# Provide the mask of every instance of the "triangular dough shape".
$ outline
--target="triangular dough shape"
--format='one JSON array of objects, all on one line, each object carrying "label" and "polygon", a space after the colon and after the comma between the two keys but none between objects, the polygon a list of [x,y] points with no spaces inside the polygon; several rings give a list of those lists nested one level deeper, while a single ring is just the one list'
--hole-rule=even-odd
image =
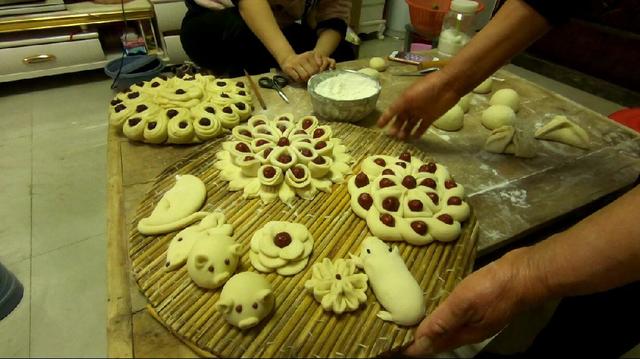
[{"label": "triangular dough shape", "polygon": [[548,140],[559,142],[576,147],[584,149],[588,149],[590,146],[590,141],[588,133],[582,128],[571,121],[564,116],[555,116],[550,122],[535,132],[535,138],[539,139]]},{"label": "triangular dough shape", "polygon": [[518,157],[531,157],[535,156],[535,150],[531,142],[526,140],[521,131],[517,130],[512,126],[504,126],[494,129],[486,140],[484,148],[487,152],[498,153],[512,154]]}]

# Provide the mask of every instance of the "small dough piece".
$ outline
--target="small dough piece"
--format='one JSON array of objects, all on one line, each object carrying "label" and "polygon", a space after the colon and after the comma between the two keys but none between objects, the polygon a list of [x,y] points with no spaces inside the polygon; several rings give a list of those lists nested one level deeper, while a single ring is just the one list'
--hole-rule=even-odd
[{"label": "small dough piece", "polygon": [[438,128],[442,130],[449,131],[458,131],[463,127],[463,123],[464,111],[459,105],[455,105],[448,111],[434,122],[433,125]]},{"label": "small dough piece", "polygon": [[513,126],[515,122],[516,116],[514,111],[510,107],[503,105],[493,105],[483,111],[482,115],[481,122],[487,129],[493,130],[503,126]]},{"label": "small dough piece", "polygon": [[474,93],[482,94],[486,94],[491,92],[492,91],[493,81],[492,77],[489,77],[486,79],[475,88],[473,90]]},{"label": "small dough piece", "polygon": [[505,105],[511,108],[514,112],[518,112],[520,105],[520,97],[516,91],[512,89],[500,89],[493,94],[490,100],[490,105]]},{"label": "small dough piece", "polygon": [[359,268],[364,269],[377,300],[384,307],[385,311],[381,311],[376,315],[384,321],[391,321],[404,326],[412,326],[417,324],[424,318],[426,310],[423,291],[405,264],[396,246],[392,248],[376,237],[366,237],[362,243],[359,257],[351,256]]},{"label": "small dough piece", "polygon": [[137,228],[140,233],[146,235],[156,235],[171,232],[184,227],[206,216],[208,212],[197,212],[202,206],[206,197],[206,188],[203,182],[198,177],[191,175],[176,175],[176,184],[164,194],[153,210],[150,216],[142,219],[138,222]]},{"label": "small dough piece", "polygon": [[320,303],[325,311],[332,311],[337,314],[354,311],[358,309],[362,303],[366,302],[366,295],[368,276],[363,273],[356,273],[357,269],[354,261],[349,259],[338,259],[333,262],[328,258],[324,258],[321,262],[314,264],[311,269],[312,273],[311,278],[305,282],[305,287],[309,292],[313,293],[314,298]]},{"label": "small dough piece", "polygon": [[472,100],[473,93],[468,93],[459,100],[458,105],[459,106],[461,107],[464,112],[465,113],[467,113],[469,111],[471,103],[471,98]]},{"label": "small dough piece", "polygon": [[385,71],[388,67],[388,63],[387,62],[384,58],[380,57],[372,57],[369,62],[369,67],[376,70],[377,71],[381,72]]},{"label": "small dough piece", "polygon": [[368,68],[363,68],[358,71],[359,72],[369,76],[377,80],[378,80],[380,75],[378,71],[377,70],[373,68],[367,67]]},{"label": "small dough piece", "polygon": [[233,274],[237,267],[240,254],[240,244],[236,243],[231,237],[217,234],[213,231],[212,235],[206,236],[195,241],[187,259],[187,267],[188,273],[192,280],[200,287],[208,289],[214,289],[223,285]]},{"label": "small dough piece", "polygon": [[275,298],[271,284],[264,276],[254,272],[243,272],[235,275],[227,281],[222,290],[218,301],[215,305],[216,310],[222,313],[226,321],[232,325],[244,330],[255,326],[270,313],[272,312],[275,306]]},{"label": "small dough piece", "polygon": [[568,119],[566,116],[555,116],[550,122],[535,132],[535,139],[549,140],[559,142],[576,147],[584,149],[589,149],[590,145],[590,139],[588,134],[584,129]]},{"label": "small dough piece", "polygon": [[535,157],[535,152],[532,145],[529,141],[524,141],[522,132],[511,126],[502,126],[492,131],[485,143],[484,147],[487,152],[498,153],[512,154],[518,157]]},{"label": "small dough piece", "polygon": [[279,274],[285,276],[293,275],[303,270],[307,263],[313,248],[314,242],[313,238],[306,227],[302,224],[278,221],[273,221],[267,223],[264,227],[255,232],[251,240],[250,260],[254,268],[261,272],[269,273],[275,271]]}]

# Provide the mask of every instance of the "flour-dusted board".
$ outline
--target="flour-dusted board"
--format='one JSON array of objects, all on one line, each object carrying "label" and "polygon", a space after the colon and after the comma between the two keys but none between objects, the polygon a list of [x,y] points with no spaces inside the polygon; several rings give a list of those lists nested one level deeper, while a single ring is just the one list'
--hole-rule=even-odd
[{"label": "flour-dusted board", "polygon": [[[243,200],[240,192],[230,192],[213,164],[224,139],[212,142],[168,168],[158,176],[151,190],[139,206],[129,233],[129,252],[134,276],[141,290],[148,300],[153,315],[174,334],[202,354],[224,357],[372,357],[411,342],[414,329],[379,320],[376,315],[381,309],[370,287],[367,292],[367,302],[357,311],[340,315],[324,311],[304,287],[312,264],[325,258],[347,258],[350,252],[356,254],[363,239],[370,235],[365,222],[352,212],[346,184],[335,184],[331,193],[320,193],[311,201],[297,199],[291,207],[279,201],[263,204],[259,199]],[[249,242],[254,232],[268,222],[275,220],[297,222],[306,225],[315,239],[315,245],[309,263],[303,272],[291,277],[283,277],[273,273],[266,276],[273,286],[276,299],[276,310],[256,327],[243,331],[229,325],[214,308],[221,290],[203,290],[191,281],[184,267],[176,271],[166,272],[163,267],[169,242],[176,232],[158,236],[142,236],[136,229],[137,220],[148,216],[161,197],[175,182],[175,174],[194,174],[206,183],[208,194],[203,210],[223,212],[234,227],[234,238],[244,247],[238,271],[254,270],[249,261]],[[474,214],[464,224],[460,239],[450,243],[434,243],[421,247],[396,242],[408,267],[424,290],[428,313],[437,305],[472,268],[475,255],[478,227]],[[408,144],[392,140],[380,132],[345,124],[331,123],[335,137],[341,139],[354,157],[353,173],[358,173],[361,160],[372,154],[398,155],[406,150],[423,160],[430,159],[429,155]]]}]

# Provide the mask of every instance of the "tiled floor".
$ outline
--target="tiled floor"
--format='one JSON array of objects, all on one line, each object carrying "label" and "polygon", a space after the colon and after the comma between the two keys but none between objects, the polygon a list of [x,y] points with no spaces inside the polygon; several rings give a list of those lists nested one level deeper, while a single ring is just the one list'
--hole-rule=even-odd
[{"label": "tiled floor", "polygon": [[[105,240],[106,210],[106,104],[112,95],[108,80],[98,71],[0,85],[0,112],[3,129],[0,133],[0,216],[5,224],[0,230],[0,261],[18,277],[25,287],[25,296],[18,308],[0,323],[0,356],[106,356],[106,244]],[[607,114],[620,107],[616,105],[521,69],[511,68],[520,74],[552,88],[594,110]],[[390,50],[402,47],[402,41],[391,39],[366,41],[361,50],[361,56],[386,56]]]}]

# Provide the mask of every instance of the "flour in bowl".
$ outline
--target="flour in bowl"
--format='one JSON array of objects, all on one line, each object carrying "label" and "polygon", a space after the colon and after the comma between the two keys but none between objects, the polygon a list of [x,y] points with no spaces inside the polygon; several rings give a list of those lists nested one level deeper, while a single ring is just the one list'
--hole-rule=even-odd
[{"label": "flour in bowl", "polygon": [[378,84],[373,80],[358,74],[346,73],[333,77],[329,78],[319,83],[315,89],[315,92],[323,97],[335,100],[354,100],[366,98],[374,95],[378,90]]}]

